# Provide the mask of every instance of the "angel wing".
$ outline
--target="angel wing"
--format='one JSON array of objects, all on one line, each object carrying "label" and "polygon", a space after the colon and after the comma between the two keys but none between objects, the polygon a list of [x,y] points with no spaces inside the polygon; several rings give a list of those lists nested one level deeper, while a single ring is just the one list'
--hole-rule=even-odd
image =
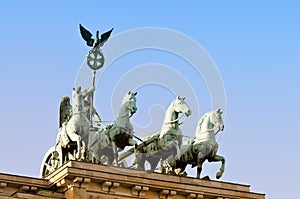
[{"label": "angel wing", "polygon": [[63,96],[60,102],[59,119],[59,128],[63,126],[61,125],[65,122],[69,121],[70,117],[71,119],[72,111],[72,107],[70,103],[70,98],[68,96],[64,96],[64,98]]},{"label": "angel wing", "polygon": [[105,42],[106,41],[107,41],[110,36],[112,31],[113,31],[113,27],[112,29],[102,34],[101,33],[101,38],[99,44],[100,42],[100,44]]},{"label": "angel wing", "polygon": [[94,39],[92,39],[92,35],[91,32],[90,32],[86,29],[80,24],[79,23],[80,32],[82,37],[86,42],[87,45],[92,47],[94,43]]},{"label": "angel wing", "polygon": [[80,32],[82,37],[86,42],[87,45],[92,47],[97,48],[101,47],[104,43],[105,42],[107,41],[110,36],[112,31],[113,31],[113,28],[110,30],[102,34],[101,33],[101,38],[99,38],[99,31],[96,32],[96,37],[94,40],[92,37],[93,35],[86,29],[80,24],[79,23]]}]

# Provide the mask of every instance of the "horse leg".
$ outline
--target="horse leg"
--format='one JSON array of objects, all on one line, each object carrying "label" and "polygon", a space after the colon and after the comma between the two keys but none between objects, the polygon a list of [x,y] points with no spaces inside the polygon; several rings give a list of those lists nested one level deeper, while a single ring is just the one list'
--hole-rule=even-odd
[{"label": "horse leg", "polygon": [[167,174],[166,168],[164,166],[164,162],[166,161],[161,160],[160,163],[160,167],[161,169],[160,170],[162,174]]},{"label": "horse leg", "polygon": [[77,135],[76,139],[77,147],[76,160],[80,160],[82,158],[81,155],[81,136]]},{"label": "horse leg", "polygon": [[205,161],[205,158],[204,158],[202,153],[200,152],[199,151],[197,158],[197,174],[198,175],[195,177],[200,179],[200,174],[201,176],[203,162]]},{"label": "horse leg", "polygon": [[[180,162],[181,158],[181,151],[179,150],[177,150],[177,146],[179,149],[178,145],[174,145],[176,146],[176,150],[173,148],[170,155],[167,157],[166,161],[169,166],[169,168],[170,172],[177,175],[177,174],[174,169],[173,169],[178,162]],[[174,142],[177,143],[177,141]],[[176,170],[178,168],[177,166]],[[180,174],[180,171],[179,172]]]},{"label": "horse leg", "polygon": [[144,166],[145,160],[144,154],[142,153],[138,153],[140,152],[136,153],[135,152],[135,157],[132,163],[132,165],[135,169],[140,170],[145,170]]},{"label": "horse leg", "polygon": [[175,160],[179,160],[181,155],[180,152],[180,147],[177,140],[176,141],[175,139],[174,144],[176,148],[176,153]]},{"label": "horse leg", "polygon": [[200,176],[202,171],[202,166],[203,162],[201,162],[201,163],[197,165],[197,174],[196,178],[199,178],[200,180]]},{"label": "horse leg", "polygon": [[135,141],[130,138],[128,141],[128,143],[130,146],[134,146],[134,153],[137,153],[137,146],[138,146],[136,141]]},{"label": "horse leg", "polygon": [[132,162],[131,167],[137,169],[138,157],[139,154],[135,153],[133,154],[135,154],[133,159]]},{"label": "horse leg", "polygon": [[86,146],[84,141],[81,141],[82,146],[81,151],[81,159],[85,159]]},{"label": "horse leg", "polygon": [[69,134],[69,136],[71,139],[71,140],[76,142],[77,146],[77,151],[75,157],[76,155],[75,159],[78,160],[79,160],[84,157],[80,156],[82,155],[81,152],[81,136],[78,135],[74,133],[71,134]]},{"label": "horse leg", "polygon": [[153,172],[156,168],[160,160],[160,158],[152,157],[153,158],[149,158],[151,159],[147,161],[150,163],[150,170]]},{"label": "horse leg", "polygon": [[75,133],[77,132],[76,127],[75,125],[69,125],[66,127],[67,133],[67,134],[72,141],[75,142],[76,142],[77,146],[76,160],[79,160],[81,157],[81,136]]},{"label": "horse leg", "polygon": [[59,152],[58,153],[59,161],[59,166],[61,166],[64,162],[64,156],[62,151],[62,147],[60,143],[58,143],[55,147],[55,151]]},{"label": "horse leg", "polygon": [[216,177],[218,179],[223,175],[225,168],[225,158],[222,156],[216,155],[214,156],[207,161],[212,162],[217,162],[221,161],[222,163],[222,164],[220,168],[219,172],[217,172]]},{"label": "horse leg", "polygon": [[113,156],[109,153],[106,155],[103,154],[101,157],[101,161],[100,162],[104,163],[106,159],[107,165],[112,165],[112,164],[114,161],[114,156]]},{"label": "horse leg", "polygon": [[161,159],[160,161],[161,167],[160,165],[161,169],[161,173],[166,174],[170,174],[175,175],[173,168],[174,163],[173,160],[171,165],[168,159],[164,160]]},{"label": "horse leg", "polygon": [[112,146],[114,157],[114,159],[116,166],[119,166],[118,161],[118,156],[117,147],[115,143],[116,142],[112,142]]}]

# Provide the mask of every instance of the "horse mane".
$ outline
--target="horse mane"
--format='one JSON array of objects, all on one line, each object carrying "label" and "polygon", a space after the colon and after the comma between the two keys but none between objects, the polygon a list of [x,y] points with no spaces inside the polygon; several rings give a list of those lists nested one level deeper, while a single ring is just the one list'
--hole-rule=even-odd
[{"label": "horse mane", "polygon": [[198,129],[200,129],[196,132],[200,131],[199,132],[201,131],[201,127],[204,120],[205,118],[206,120],[206,118],[211,112],[212,111],[205,113],[201,118],[198,123],[197,128]]}]

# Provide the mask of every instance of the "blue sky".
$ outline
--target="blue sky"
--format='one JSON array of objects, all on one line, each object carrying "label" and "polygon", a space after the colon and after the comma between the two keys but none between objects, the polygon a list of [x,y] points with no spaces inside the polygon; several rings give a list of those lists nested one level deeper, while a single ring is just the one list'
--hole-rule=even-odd
[{"label": "blue sky", "polygon": [[[219,152],[227,158],[226,170],[222,180],[238,183],[250,184],[253,191],[266,193],[268,198],[276,199],[283,198],[292,198],[298,194],[300,171],[297,151],[300,152],[298,123],[300,106],[299,78],[300,66],[300,24],[299,3],[295,1],[212,1],[208,3],[203,1],[190,1],[186,3],[170,1],[133,1],[124,3],[120,1],[86,1],[86,3],[53,1],[46,3],[38,1],[1,1],[0,6],[1,31],[0,36],[0,55],[1,65],[0,86],[2,93],[0,101],[1,117],[0,172],[34,176],[38,176],[40,163],[46,150],[55,143],[58,123],[58,106],[61,96],[71,95],[71,89],[88,50],[79,34],[78,24],[81,23],[94,33],[96,30],[105,31],[113,27],[112,37],[126,31],[138,28],[155,27],[170,29],[188,36],[204,48],[215,64],[223,80],[226,93],[226,109],[225,130],[219,138]],[[160,51],[145,50],[125,55],[112,64],[97,87],[96,106],[104,120],[114,119],[105,109],[107,102],[104,98],[111,86],[121,78],[124,71],[130,70],[135,66],[152,62],[164,64],[182,73],[179,65],[187,64],[176,56]],[[144,87],[138,97],[139,112],[134,119],[138,125],[144,125],[142,114],[151,103],[161,103],[166,107],[173,96],[157,87],[152,88]],[[201,98],[200,115],[193,116],[197,120],[206,111],[210,110],[208,95],[203,79],[197,84],[192,70],[187,69],[183,77],[192,79],[190,83],[194,89],[200,89],[198,94]],[[214,175],[219,164],[206,164],[203,175]],[[148,100],[157,92],[163,92],[154,101]],[[122,70],[117,68],[122,65]]]}]

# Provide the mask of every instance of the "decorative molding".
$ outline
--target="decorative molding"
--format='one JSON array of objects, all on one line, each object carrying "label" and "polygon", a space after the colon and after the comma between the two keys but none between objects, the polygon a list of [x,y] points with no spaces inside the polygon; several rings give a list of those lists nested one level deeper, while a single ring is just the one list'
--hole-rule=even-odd
[{"label": "decorative molding", "polygon": [[142,186],[135,185],[135,186],[131,188],[131,191],[132,195],[137,196],[139,196],[139,192],[142,190]]},{"label": "decorative molding", "polygon": [[23,176],[19,176],[7,174],[0,174],[0,198],[13,198],[19,196],[35,199],[43,198],[56,199],[62,198],[75,199],[90,199],[113,198],[125,199],[130,198],[172,199],[184,198],[191,199],[202,199],[206,198],[215,199],[236,199],[240,198],[255,199],[265,199],[265,195],[251,192],[249,185],[245,185],[227,182],[216,181],[212,180],[208,182],[204,180],[189,178],[178,176],[164,175],[156,173],[141,171],[129,171],[125,168],[111,169],[112,167],[82,162],[70,161],[59,168],[59,170],[51,174],[45,179],[40,179]]},{"label": "decorative molding", "polygon": [[170,190],[169,195],[167,195],[167,199],[173,199],[174,196],[177,195],[177,192],[173,190]]},{"label": "decorative molding", "polygon": [[144,198],[147,196],[145,196],[147,191],[149,191],[149,187],[143,186],[141,191],[140,191],[139,196],[140,198]]},{"label": "decorative molding", "polygon": [[114,182],[113,182],[111,187],[110,188],[109,193],[116,193],[116,189],[120,186],[120,183]]},{"label": "decorative molding", "polygon": [[187,199],[192,199],[196,198],[197,194],[193,193],[191,193],[187,195]]},{"label": "decorative molding", "polygon": [[4,191],[4,189],[7,185],[8,184],[4,182],[0,182],[0,193],[3,193]]},{"label": "decorative molding", "polygon": [[28,191],[30,190],[30,186],[24,185],[22,186],[21,186],[19,190],[23,192]]},{"label": "decorative molding", "polygon": [[159,199],[166,199],[166,197],[169,193],[169,190],[164,190],[166,189],[160,191]]},{"label": "decorative molding", "polygon": [[110,188],[112,184],[112,182],[108,181],[104,181],[106,182],[103,182],[101,186],[102,186],[102,191],[107,192],[109,192]]},{"label": "decorative molding", "polygon": [[147,196],[145,196],[147,191],[149,191],[149,187],[136,185],[135,186],[131,188],[131,192],[133,196],[136,196],[140,198],[144,198]]},{"label": "decorative molding", "polygon": [[196,198],[199,199],[205,198],[204,197],[204,193],[198,193]]},{"label": "decorative molding", "polygon": [[80,186],[83,181],[83,177],[77,177],[73,178],[72,182],[73,182],[71,186],[74,187],[80,188]]},{"label": "decorative molding", "polygon": [[90,178],[84,178],[83,182],[81,184],[81,188],[87,189],[88,184],[92,181],[91,180]]}]

